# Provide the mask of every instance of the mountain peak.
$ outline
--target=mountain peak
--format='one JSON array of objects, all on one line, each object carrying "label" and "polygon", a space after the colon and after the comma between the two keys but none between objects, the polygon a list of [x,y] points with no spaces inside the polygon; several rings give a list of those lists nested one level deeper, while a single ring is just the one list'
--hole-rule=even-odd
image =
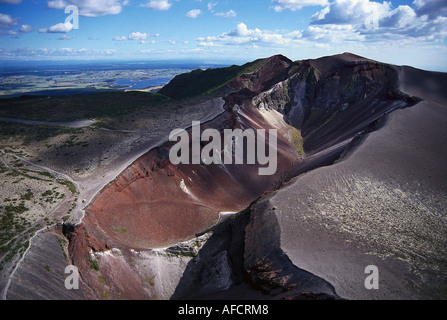
[{"label": "mountain peak", "polygon": [[274,55],[267,59],[270,60],[280,60],[285,62],[291,64],[293,61],[288,58],[285,56],[281,54],[276,54],[278,55]]}]

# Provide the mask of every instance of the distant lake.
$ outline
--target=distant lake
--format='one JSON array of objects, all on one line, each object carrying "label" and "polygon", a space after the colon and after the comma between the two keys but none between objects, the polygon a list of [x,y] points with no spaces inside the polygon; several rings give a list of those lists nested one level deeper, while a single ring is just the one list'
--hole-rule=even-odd
[{"label": "distant lake", "polygon": [[113,81],[112,88],[129,89],[144,89],[149,87],[165,85],[173,78],[156,78],[154,79],[135,80],[131,79],[117,79]]}]

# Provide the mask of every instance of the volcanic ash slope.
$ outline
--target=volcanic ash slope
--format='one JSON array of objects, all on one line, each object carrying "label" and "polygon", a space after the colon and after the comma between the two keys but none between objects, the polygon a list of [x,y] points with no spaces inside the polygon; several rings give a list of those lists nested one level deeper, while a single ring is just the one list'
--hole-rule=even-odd
[{"label": "volcanic ash slope", "polygon": [[[384,119],[380,129],[365,136],[334,165],[317,169],[301,176],[269,198],[267,207],[274,211],[257,210],[258,205],[254,206],[254,215],[275,214],[280,240],[280,247],[295,265],[327,280],[341,297],[351,299],[445,299],[447,295],[447,220],[446,216],[447,200],[447,146],[447,122],[446,95],[442,91],[446,86],[447,75],[427,72],[406,67],[399,68],[401,88],[410,94],[417,94],[424,100],[413,107],[395,111]],[[364,273],[368,265],[377,265],[379,273],[379,290],[366,290],[364,282],[369,273]]]}]

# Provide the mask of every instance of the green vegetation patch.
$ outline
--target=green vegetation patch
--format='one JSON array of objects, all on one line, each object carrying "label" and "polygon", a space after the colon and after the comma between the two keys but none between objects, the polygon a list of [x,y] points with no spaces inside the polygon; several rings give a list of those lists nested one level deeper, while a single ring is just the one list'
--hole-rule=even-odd
[{"label": "green vegetation patch", "polygon": [[20,199],[23,200],[30,200],[32,199],[34,195],[32,191],[30,190],[32,189],[27,189],[26,193],[23,195],[22,195]]},{"label": "green vegetation patch", "polygon": [[23,139],[26,144],[32,141],[40,141],[45,140],[49,138],[54,137],[65,134],[78,134],[83,132],[83,129],[73,128],[58,126],[45,126],[25,124],[9,122],[5,122],[1,121],[0,124],[0,140],[5,140],[11,138],[19,138]]},{"label": "green vegetation patch", "polygon": [[57,181],[58,183],[63,185],[67,187],[69,191],[73,194],[76,194],[77,191],[75,186],[71,181],[59,179]]},{"label": "green vegetation patch", "polygon": [[50,97],[36,96],[31,96],[7,99],[0,99],[0,116],[3,117],[34,120],[41,121],[70,121],[78,119],[94,119],[121,116],[132,112],[138,109],[158,105],[169,101],[169,98],[157,93],[133,92],[104,92],[87,95],[80,94],[69,96],[54,96]]},{"label": "green vegetation patch", "polygon": [[303,136],[302,138],[301,131],[291,126],[290,133],[291,131],[291,139],[294,146],[297,151],[300,155],[304,155],[305,154],[303,145],[304,143]]},{"label": "green vegetation patch", "polygon": [[31,225],[22,217],[19,215],[29,210],[22,201],[19,205],[11,204],[0,207],[0,254],[6,254],[1,261],[0,266],[9,261],[18,253],[23,253],[30,243],[23,239],[15,238],[20,234],[26,231],[30,237],[36,231],[32,228],[28,229]]},{"label": "green vegetation patch", "polygon": [[265,63],[266,59],[259,59],[253,62],[245,64],[241,66],[234,65],[230,67],[222,68],[213,68],[205,70],[197,69],[189,73],[185,73],[177,76],[168,84],[158,92],[175,100],[179,100],[196,96],[208,94],[214,92],[223,87],[236,78],[244,74],[254,72],[260,68]]},{"label": "green vegetation patch", "polygon": [[90,262],[90,269],[97,271],[99,271],[99,265],[97,260],[93,260],[91,261]]}]

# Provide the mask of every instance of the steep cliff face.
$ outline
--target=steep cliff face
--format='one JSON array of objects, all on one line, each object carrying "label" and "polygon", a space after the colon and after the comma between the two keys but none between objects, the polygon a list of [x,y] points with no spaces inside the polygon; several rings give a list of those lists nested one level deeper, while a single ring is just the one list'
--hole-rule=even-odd
[{"label": "steep cliff face", "polygon": [[343,54],[338,56],[326,57],[314,60],[295,62],[288,70],[288,74],[293,74],[285,80],[276,84],[266,91],[255,97],[254,104],[261,108],[267,106],[281,112],[288,123],[300,130],[304,139],[304,148],[306,152],[313,152],[320,151],[344,140],[351,138],[356,134],[362,132],[370,124],[385,114],[397,109],[412,105],[419,101],[404,94],[399,90],[398,71],[396,67],[373,61],[350,54]]},{"label": "steep cliff face", "polygon": [[[346,54],[315,60],[293,62],[282,56],[275,56],[263,62],[257,70],[236,78],[227,85],[234,91],[225,97],[225,112],[212,120],[202,124],[201,129],[214,128],[223,133],[225,129],[278,129],[277,168],[275,175],[259,175],[260,164],[209,164],[173,165],[169,160],[169,151],[175,143],[167,142],[149,151],[126,169],[113,181],[99,193],[86,210],[86,215],[81,225],[70,231],[70,252],[73,262],[81,268],[86,295],[92,298],[100,298],[104,283],[98,282],[98,271],[91,268],[96,253],[116,249],[121,255],[110,255],[97,261],[100,270],[110,270],[105,276],[110,290],[116,293],[113,297],[140,298],[166,297],[175,292],[175,283],[156,290],[145,277],[152,278],[151,264],[145,272],[135,266],[150,258],[141,260],[135,252],[151,252],[155,249],[168,247],[207,231],[221,220],[222,213],[236,213],[248,207],[252,201],[261,195],[278,189],[302,169],[324,163],[321,159],[305,156],[299,152],[300,145],[309,154],[323,151],[341,142],[346,146],[353,138],[386,113],[398,108],[410,106],[417,101],[398,91],[397,72],[393,67]],[[287,286],[294,287],[300,273],[295,271],[289,261],[268,246],[259,245],[256,232],[262,224],[255,214],[246,230],[245,249],[243,268],[251,282],[267,287],[276,281],[275,287]],[[323,293],[334,294],[330,286],[322,283],[314,288],[324,287]],[[177,264],[178,271],[186,267],[186,263]],[[269,279],[277,270],[277,275]]]},{"label": "steep cliff face", "polygon": [[232,88],[236,90],[241,90],[242,88],[246,88],[253,92],[259,93],[264,91],[268,89],[273,85],[283,80],[287,77],[287,72],[293,63],[292,61],[285,57],[281,55],[276,55],[266,60],[259,69],[252,73],[244,74],[230,82],[229,85]]}]

